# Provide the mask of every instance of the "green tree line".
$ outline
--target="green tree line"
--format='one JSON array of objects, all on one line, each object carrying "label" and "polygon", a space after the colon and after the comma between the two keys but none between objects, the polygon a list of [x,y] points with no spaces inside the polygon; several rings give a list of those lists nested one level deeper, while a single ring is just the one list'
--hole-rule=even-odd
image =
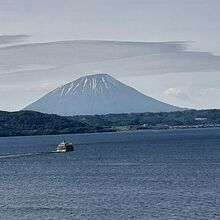
[{"label": "green tree line", "polygon": [[26,111],[10,112],[0,111],[0,136],[42,135],[57,134],[79,133],[96,132],[101,132],[116,131],[122,129],[128,130],[133,129],[159,129],[180,127],[181,128],[195,126],[205,127],[212,126],[220,126],[220,110],[215,109],[213,110],[191,110],[172,112],[148,113],[131,113],[99,115],[69,116],[62,116],[51,114],[46,114],[33,111]]}]

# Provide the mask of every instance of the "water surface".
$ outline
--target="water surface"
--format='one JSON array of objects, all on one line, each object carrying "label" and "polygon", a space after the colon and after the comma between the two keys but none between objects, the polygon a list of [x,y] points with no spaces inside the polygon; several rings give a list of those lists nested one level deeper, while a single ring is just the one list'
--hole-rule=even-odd
[{"label": "water surface", "polygon": [[[201,129],[129,132],[115,133],[68,135],[0,138],[0,214],[2,219],[98,219],[102,220],[109,219],[199,219],[220,219],[219,209],[220,205],[220,128],[216,129]],[[74,142],[76,151],[68,153],[54,153],[55,147],[62,139]]]}]

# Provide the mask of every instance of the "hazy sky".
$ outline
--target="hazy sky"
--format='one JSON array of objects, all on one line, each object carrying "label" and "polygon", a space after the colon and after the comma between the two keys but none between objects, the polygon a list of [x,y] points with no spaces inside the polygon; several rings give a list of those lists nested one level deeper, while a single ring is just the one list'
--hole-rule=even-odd
[{"label": "hazy sky", "polygon": [[[169,103],[191,108],[220,108],[220,71],[219,67],[220,43],[220,0],[214,0],[36,0],[0,0],[0,101],[0,110],[18,110],[33,101],[60,84],[65,83],[89,72],[113,70],[112,75],[120,80],[153,97]],[[109,60],[104,63],[88,60],[86,65],[71,66],[72,61],[64,62],[68,53],[61,53],[65,57],[57,57],[63,61],[56,65],[47,57],[47,45],[40,45],[45,57],[44,61],[35,62],[34,57],[30,59],[32,51],[35,56],[44,56],[41,52],[24,47],[18,50],[3,47],[12,44],[24,44],[82,39],[95,40],[158,42],[174,41],[189,42],[184,44],[185,50],[192,52],[186,54],[182,51],[178,60],[174,57],[163,55],[155,58],[155,62],[160,65],[160,69],[151,66],[155,55],[147,58],[145,52],[137,59],[134,54],[130,54],[130,60],[123,60],[120,64],[121,68],[113,68],[112,65],[119,65],[118,61],[111,64]],[[59,50],[65,50],[52,43],[51,53],[59,54]],[[126,61],[130,64],[129,69],[133,66],[133,72],[126,73]],[[189,70],[183,65],[187,64],[191,59]],[[50,69],[49,73],[44,71]],[[205,53],[195,53],[196,51]],[[142,65],[147,63],[147,67]],[[49,74],[47,78],[44,74]]]}]

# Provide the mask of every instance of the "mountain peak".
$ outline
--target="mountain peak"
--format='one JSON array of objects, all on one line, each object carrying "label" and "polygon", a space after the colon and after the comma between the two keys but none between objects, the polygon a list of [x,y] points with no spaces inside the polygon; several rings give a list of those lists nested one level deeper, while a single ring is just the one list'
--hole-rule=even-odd
[{"label": "mountain peak", "polygon": [[125,113],[152,112],[165,112],[183,110],[183,109],[164,103],[147,96],[128,86],[122,83],[108,74],[103,73],[99,74],[89,74],[79,78],[76,80],[64,85],[57,88],[40,99],[32,104],[26,107],[25,110],[31,110],[43,112],[48,113],[53,113],[61,115],[92,115],[96,114],[119,113]]},{"label": "mountain peak", "polygon": [[69,83],[58,88],[53,91],[57,96],[61,96],[80,95],[92,95],[90,94],[97,95],[102,94],[106,92],[106,90],[113,89],[117,89],[120,87],[121,83],[117,80],[109,75],[104,73],[100,73],[102,74],[91,74],[83,76],[76,80]]}]

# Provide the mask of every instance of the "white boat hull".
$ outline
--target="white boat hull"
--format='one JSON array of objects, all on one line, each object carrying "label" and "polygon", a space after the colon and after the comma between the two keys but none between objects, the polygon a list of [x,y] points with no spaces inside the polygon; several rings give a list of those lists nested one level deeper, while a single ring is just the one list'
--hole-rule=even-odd
[{"label": "white boat hull", "polygon": [[57,147],[56,151],[59,152],[67,152],[75,150],[74,149],[72,143],[68,143],[64,141],[60,143]]}]

